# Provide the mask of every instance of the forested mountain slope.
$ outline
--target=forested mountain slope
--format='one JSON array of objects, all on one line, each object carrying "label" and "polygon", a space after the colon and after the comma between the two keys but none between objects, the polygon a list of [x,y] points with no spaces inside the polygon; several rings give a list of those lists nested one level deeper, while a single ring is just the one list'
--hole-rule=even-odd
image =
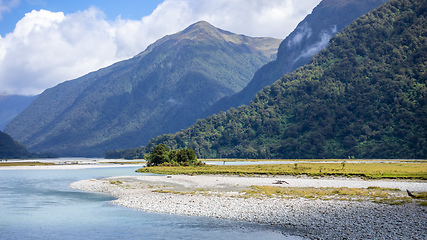
[{"label": "forested mountain slope", "polygon": [[250,105],[241,107],[200,120],[193,126],[174,134],[163,135],[151,140],[140,152],[146,151],[161,143],[165,144],[173,149],[188,147],[193,148],[199,157],[272,158],[345,158],[349,157],[364,158],[427,158],[427,2],[423,0],[392,0],[364,16],[359,18],[330,40],[329,46],[314,57],[312,63],[284,76],[270,87],[264,88]]},{"label": "forested mountain slope", "polygon": [[228,32],[214,27],[206,22],[199,22],[178,33],[164,37],[148,47],[145,51],[132,58],[74,80],[63,83],[42,93],[30,106],[7,125],[5,131],[28,147],[31,152],[52,152],[64,156],[102,156],[107,149],[134,147],[140,146],[159,134],[174,132],[194,124],[202,112],[222,97],[233,94],[243,88],[250,80],[256,70],[274,58],[281,40],[269,38],[253,38]]},{"label": "forested mountain slope", "polygon": [[6,159],[23,158],[32,156],[32,154],[28,152],[28,150],[20,143],[11,138],[8,134],[5,133],[0,131],[0,159]]},{"label": "forested mountain slope", "polygon": [[384,3],[389,0],[322,0],[316,8],[302,21],[298,25],[294,31],[281,43],[275,60],[270,62],[257,71],[246,87],[236,94],[222,98],[204,113],[204,117],[224,111],[228,110],[232,107],[237,107],[244,104],[248,105],[254,98],[257,93],[266,86],[270,86],[272,84],[286,73],[290,72],[310,62],[314,54],[327,47],[330,38],[356,19]]}]

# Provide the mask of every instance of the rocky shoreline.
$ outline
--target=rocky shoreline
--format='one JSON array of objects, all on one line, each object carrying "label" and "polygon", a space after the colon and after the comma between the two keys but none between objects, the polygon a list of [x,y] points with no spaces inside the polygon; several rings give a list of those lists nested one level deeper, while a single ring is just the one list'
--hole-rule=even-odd
[{"label": "rocky shoreline", "polygon": [[[272,185],[276,178],[250,178],[207,176],[134,176],[130,177],[116,177],[97,180],[93,179],[76,182],[71,184],[72,188],[88,191],[106,193],[118,198],[112,202],[118,205],[149,212],[164,213],[210,217],[260,223],[280,226],[284,229],[284,234],[289,233],[311,239],[427,239],[427,208],[411,203],[400,205],[391,205],[374,203],[365,201],[310,200],[298,198],[287,199],[279,198],[249,198],[237,197],[239,191],[251,185]],[[420,184],[408,182],[407,188],[415,184],[417,188],[425,188],[425,183]],[[285,179],[287,183],[293,184],[299,181],[296,179]],[[199,193],[188,193],[189,189]],[[313,179],[313,183],[320,182]],[[376,183],[367,183],[371,186]],[[325,180],[319,184],[325,184]],[[354,180],[356,185],[358,180]]]}]

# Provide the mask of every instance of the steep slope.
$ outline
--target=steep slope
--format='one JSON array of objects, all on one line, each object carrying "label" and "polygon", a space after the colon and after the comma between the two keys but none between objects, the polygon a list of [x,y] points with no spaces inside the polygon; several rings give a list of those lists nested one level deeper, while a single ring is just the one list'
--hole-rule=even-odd
[{"label": "steep slope", "polygon": [[277,55],[277,59],[265,65],[255,73],[254,77],[243,90],[233,95],[220,100],[204,113],[204,117],[227,110],[233,107],[237,107],[244,104],[249,104],[250,102],[261,89],[272,84],[286,73],[290,72],[310,62],[313,55],[326,47],[330,38],[357,18],[365,14],[389,0],[323,0],[296,28],[281,44]]},{"label": "steep slope", "polygon": [[280,40],[268,38],[253,38],[235,34],[215,28],[206,22],[197,22],[181,32],[164,37],[133,58],[89,74],[78,79],[63,83],[42,93],[29,107],[6,126],[5,131],[23,143],[32,151],[54,152],[64,156],[102,156],[106,149],[136,147],[147,142],[151,138],[164,133],[174,132],[187,127],[194,123],[201,113],[219,99],[242,89],[248,82],[255,71],[275,56]]},{"label": "steep slope", "polygon": [[172,149],[187,147],[195,149],[199,157],[278,158],[345,158],[353,156],[359,158],[427,158],[427,64],[427,2],[423,0],[392,0],[366,15],[358,19],[332,38],[328,47],[313,58],[313,62],[283,77],[271,86],[263,89],[249,106],[244,106],[200,120],[194,125],[175,134],[163,135],[149,141],[145,149],[138,149],[141,153],[162,142]]},{"label": "steep slope", "polygon": [[6,125],[10,121],[27,107],[37,96],[32,96],[12,95],[0,95],[0,130],[3,130]]},{"label": "steep slope", "polygon": [[11,138],[8,134],[5,133],[0,131],[0,159],[9,159],[30,157],[31,155],[25,147],[20,143]]}]

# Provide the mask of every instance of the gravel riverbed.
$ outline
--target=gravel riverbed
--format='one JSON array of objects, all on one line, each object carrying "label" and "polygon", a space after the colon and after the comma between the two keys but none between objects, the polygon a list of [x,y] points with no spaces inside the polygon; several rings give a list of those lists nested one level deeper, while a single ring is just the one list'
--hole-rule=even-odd
[{"label": "gravel riverbed", "polygon": [[[370,186],[385,187],[390,187],[419,192],[427,191],[427,182],[393,181],[369,181],[358,179],[335,178],[331,179],[320,179],[285,177],[244,177],[222,176],[191,176],[176,175],[172,176],[145,176],[117,177],[95,180],[95,179],[79,181],[71,184],[72,188],[87,191],[107,193],[117,198],[113,203],[119,205],[149,212],[166,213],[210,217],[275,225],[282,227],[285,232],[311,239],[427,239],[427,207],[420,206],[415,203],[409,203],[401,205],[393,205],[381,204],[365,201],[312,200],[299,198],[249,198],[237,197],[240,191],[253,185],[260,186],[277,186],[277,180],[281,180],[291,187],[340,187],[365,188]],[[192,191],[198,191],[197,194],[188,194]]]}]

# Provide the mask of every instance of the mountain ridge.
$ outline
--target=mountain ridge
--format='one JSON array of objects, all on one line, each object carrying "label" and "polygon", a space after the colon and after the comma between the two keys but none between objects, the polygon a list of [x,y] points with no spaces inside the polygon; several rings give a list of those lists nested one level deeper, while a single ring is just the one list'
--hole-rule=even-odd
[{"label": "mountain ridge", "polygon": [[25,146],[18,142],[13,139],[7,134],[1,131],[0,132],[0,159],[16,159],[30,157],[35,154],[31,154],[25,147]]},{"label": "mountain ridge", "polygon": [[6,95],[0,95],[0,131],[4,131],[3,130],[9,121],[10,121],[27,107],[37,96],[12,95],[4,94]]},{"label": "mountain ridge", "polygon": [[[172,132],[189,126],[199,118],[201,112],[224,96],[233,94],[243,88],[257,69],[272,59],[269,52],[277,50],[281,40],[268,38],[264,39],[233,35],[228,32],[217,29],[205,22],[198,22],[180,32],[163,37],[132,58],[117,63],[73,80],[67,81],[45,91],[24,111],[11,121],[5,128],[6,132],[26,145],[30,151],[57,153],[62,156],[102,156],[107,149],[139,146],[158,134]],[[210,38],[204,37],[210,32],[218,32],[243,41],[240,45],[214,36]],[[252,44],[264,41],[265,49],[257,50]],[[199,34],[204,35],[200,38],[193,38]]]},{"label": "mountain ridge", "polygon": [[203,114],[204,117],[227,110],[232,107],[237,107],[241,105],[248,105],[253,99],[258,91],[264,87],[269,86],[285,74],[294,70],[310,62],[313,55],[327,46],[330,38],[354,20],[389,0],[363,0],[359,1],[353,0],[323,0],[314,8],[312,12],[303,19],[298,25],[293,32],[286,37],[279,47],[276,59],[268,63],[256,71],[249,84],[239,92],[231,96],[222,98]]},{"label": "mountain ridge", "polygon": [[243,106],[200,120],[192,126],[177,133],[162,135],[152,139],[143,148],[109,152],[117,155],[124,154],[137,156],[159,144],[164,144],[173,150],[188,147],[193,148],[199,158],[342,158],[376,158],[425,159],[427,155],[427,75],[425,71],[427,64],[427,30],[425,26],[427,19],[427,2],[419,0],[392,0],[354,21],[331,39],[328,47],[314,56],[312,63],[285,75],[271,86],[260,91],[249,106]]}]

